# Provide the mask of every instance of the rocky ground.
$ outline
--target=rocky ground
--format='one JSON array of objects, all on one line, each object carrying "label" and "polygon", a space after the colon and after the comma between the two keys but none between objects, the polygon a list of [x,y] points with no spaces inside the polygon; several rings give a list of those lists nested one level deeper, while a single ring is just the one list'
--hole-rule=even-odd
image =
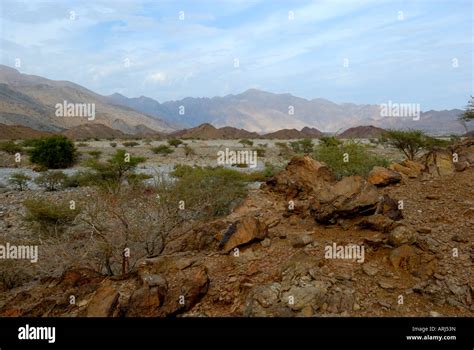
[{"label": "rocky ground", "polygon": [[[201,225],[168,245],[162,255],[142,260],[135,271],[123,276],[107,277],[84,267],[71,267],[59,277],[50,277],[1,293],[0,300],[0,316],[296,316],[473,316],[474,212],[474,143],[472,139],[452,151],[461,155],[458,164],[447,161],[452,156],[440,153],[437,158],[392,164],[391,169],[374,169],[367,180],[357,177],[347,177],[337,183],[324,165],[308,157],[294,157],[285,170],[251,193],[246,200],[227,217]],[[26,230],[17,218],[22,213],[21,202],[25,193],[9,191],[0,194],[0,228],[4,234]],[[328,257],[327,250],[335,245],[339,247],[357,246],[365,254],[354,258],[346,255]]]}]

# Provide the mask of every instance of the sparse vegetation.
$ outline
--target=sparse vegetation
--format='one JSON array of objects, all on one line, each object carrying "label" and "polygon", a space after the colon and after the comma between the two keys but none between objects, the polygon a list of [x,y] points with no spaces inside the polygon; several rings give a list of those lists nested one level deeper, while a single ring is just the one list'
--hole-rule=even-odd
[{"label": "sparse vegetation", "polygon": [[301,153],[308,154],[312,153],[314,149],[314,145],[312,140],[310,139],[304,139],[302,140],[290,142],[290,146],[295,153]]},{"label": "sparse vegetation", "polygon": [[118,145],[117,144],[116,142],[112,142],[108,144],[113,148],[114,148]]},{"label": "sparse vegetation", "polygon": [[242,139],[238,142],[241,144],[245,147],[247,146],[252,147],[253,145],[253,141],[246,139]]},{"label": "sparse vegetation", "polygon": [[177,139],[172,139],[167,141],[169,145],[174,147],[176,148],[180,146],[180,145],[184,143],[181,140]]},{"label": "sparse vegetation", "polygon": [[152,148],[151,150],[156,154],[166,155],[174,152],[173,151],[173,150],[166,145],[160,145],[160,146]]},{"label": "sparse vegetation", "polygon": [[90,145],[87,143],[83,142],[79,142],[78,144],[77,142],[77,147],[87,147]]},{"label": "sparse vegetation", "polygon": [[34,181],[37,185],[49,191],[55,191],[63,187],[65,182],[68,176],[61,171],[47,171],[38,176]]},{"label": "sparse vegetation", "polygon": [[122,145],[125,147],[134,147],[140,145],[140,143],[135,141],[125,141],[127,142],[122,142]]},{"label": "sparse vegetation", "polygon": [[88,154],[95,159],[99,159],[102,154],[102,151],[96,150],[91,150],[93,151],[88,151],[87,154]]},{"label": "sparse vegetation", "polygon": [[30,177],[25,174],[21,172],[18,172],[11,174],[9,179],[8,182],[15,187],[16,190],[22,191],[28,188],[28,183],[31,179],[31,177]]},{"label": "sparse vegetation", "polygon": [[314,154],[314,158],[327,164],[332,170],[337,180],[347,176],[355,175],[366,176],[374,166],[388,166],[388,160],[373,154],[368,151],[366,146],[357,143],[353,141],[350,141],[344,144],[335,145],[331,142],[319,144],[316,148]]},{"label": "sparse vegetation", "polygon": [[77,158],[77,151],[72,141],[63,136],[51,136],[51,137],[40,139],[33,148],[30,153],[30,159],[32,163],[38,164],[46,167],[49,169],[53,169],[66,168],[72,166],[75,162]]},{"label": "sparse vegetation", "polygon": [[90,159],[86,162],[86,166],[92,169],[94,173],[92,175],[92,182],[107,190],[115,193],[120,191],[123,182],[127,177],[127,176],[135,171],[137,165],[145,161],[146,159],[142,157],[136,157],[132,156],[124,150],[117,150],[115,154],[105,162],[101,162],[95,159]]},{"label": "sparse vegetation", "polygon": [[185,145],[184,148],[185,155],[186,157],[191,156],[196,154],[193,148],[188,145]]},{"label": "sparse vegetation", "polygon": [[72,224],[77,216],[81,212],[79,205],[75,203],[73,207],[70,202],[65,200],[60,202],[52,202],[42,199],[29,199],[22,202],[27,211],[25,218],[39,234],[49,236],[57,236],[63,233],[66,226]]},{"label": "sparse vegetation", "polygon": [[466,107],[464,112],[459,116],[459,120],[464,123],[466,122],[470,122],[474,120],[474,96],[471,96],[467,106]]},{"label": "sparse vegetation", "polygon": [[13,155],[17,153],[21,153],[23,150],[22,146],[19,145],[12,141],[3,141],[5,142],[0,142],[0,151],[6,152],[7,153]]}]

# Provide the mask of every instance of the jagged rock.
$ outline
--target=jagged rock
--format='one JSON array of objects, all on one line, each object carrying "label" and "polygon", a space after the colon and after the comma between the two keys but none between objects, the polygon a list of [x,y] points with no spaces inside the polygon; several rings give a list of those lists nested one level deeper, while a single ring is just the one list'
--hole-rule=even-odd
[{"label": "jagged rock", "polygon": [[431,175],[438,176],[444,176],[452,174],[455,170],[452,153],[450,151],[442,150],[437,150],[432,152],[431,152],[424,156],[424,162],[427,170]]},{"label": "jagged rock", "polygon": [[155,317],[159,315],[159,308],[161,304],[161,300],[164,298],[160,294],[157,287],[149,287],[145,285],[135,290],[131,297],[128,306],[127,304],[128,309],[127,316],[132,317]]},{"label": "jagged rock", "polygon": [[380,199],[376,210],[376,213],[381,214],[395,221],[400,221],[403,217],[401,210],[398,207],[398,202],[392,198],[387,195],[383,195]]},{"label": "jagged rock", "polygon": [[335,223],[338,218],[349,217],[359,215],[369,215],[375,213],[379,199],[379,195],[375,186],[369,183],[360,176],[350,176],[345,178],[331,186],[321,190],[310,207],[311,214],[319,223]]},{"label": "jagged rock", "polygon": [[389,232],[394,224],[394,221],[388,217],[381,214],[376,214],[366,217],[364,217],[358,224],[359,227],[363,228],[367,228],[375,231],[384,232]]},{"label": "jagged rock", "polygon": [[329,169],[325,164],[319,162],[308,156],[294,156],[286,167],[284,171],[282,171],[272,178],[267,181],[264,188],[268,188],[273,191],[285,194],[287,198],[291,198],[304,197],[310,194],[318,192],[321,188],[325,187],[327,182],[333,181],[333,175]]},{"label": "jagged rock", "polygon": [[414,247],[407,245],[403,245],[394,249],[390,254],[389,259],[392,265],[396,269],[405,269],[410,272],[414,272],[419,268],[421,261],[420,257],[417,252],[417,251]]},{"label": "jagged rock", "polygon": [[303,287],[295,286],[291,287],[290,290],[284,293],[281,299],[281,302],[288,305],[288,307],[294,311],[298,311],[302,310],[306,306],[308,305],[320,307],[325,301],[326,297],[327,289],[326,283],[319,281],[313,281],[312,283],[307,285]]},{"label": "jagged rock", "polygon": [[407,226],[404,225],[400,225],[396,227],[389,233],[389,243],[393,246],[398,247],[405,244],[413,244],[416,240],[416,234],[414,230]]},{"label": "jagged rock", "polygon": [[[267,237],[268,233],[268,227],[264,223],[253,217],[246,217],[233,224],[234,228],[230,227],[221,240],[221,245],[223,242],[223,249],[228,252],[235,248],[248,243],[258,240],[262,240]],[[228,230],[234,230],[232,232]]]},{"label": "jagged rock", "polygon": [[372,264],[366,263],[362,265],[362,270],[369,276],[373,276],[377,274],[379,270],[379,268]]},{"label": "jagged rock", "polygon": [[406,159],[400,163],[403,166],[413,170],[414,171],[419,175],[423,170],[424,172],[425,167],[426,166],[421,163],[416,161]]},{"label": "jagged rock", "polygon": [[386,168],[378,166],[376,166],[369,172],[367,180],[374,185],[381,187],[391,184],[400,182],[402,178],[400,174],[396,172]]},{"label": "jagged rock", "polygon": [[111,280],[106,280],[96,291],[91,300],[88,304],[87,309],[86,316],[91,317],[108,317],[112,315],[117,304],[119,296],[119,292],[117,291],[115,287],[110,281]]},{"label": "jagged rock", "polygon": [[392,163],[391,165],[390,163],[389,169],[390,169],[401,174],[410,178],[414,178],[418,177],[419,174],[420,173],[415,170],[408,167],[402,165],[398,163]]},{"label": "jagged rock", "polygon": [[305,246],[313,242],[314,239],[311,233],[293,233],[287,236],[289,240],[291,245],[296,248],[300,248]]}]

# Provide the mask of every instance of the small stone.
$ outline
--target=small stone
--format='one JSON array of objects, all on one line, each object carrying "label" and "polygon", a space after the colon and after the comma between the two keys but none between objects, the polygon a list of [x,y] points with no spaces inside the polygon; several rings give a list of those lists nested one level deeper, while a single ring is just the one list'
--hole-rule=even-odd
[{"label": "small stone", "polygon": [[430,311],[430,313],[429,313],[431,317],[440,317],[443,316],[439,313],[435,311]]},{"label": "small stone", "polygon": [[430,194],[426,196],[426,199],[433,200],[439,200],[441,197],[438,195],[432,194]]},{"label": "small stone", "polygon": [[427,227],[420,227],[417,229],[417,233],[418,232],[421,234],[427,234],[431,233],[432,229],[431,231],[431,228]]},{"label": "small stone", "polygon": [[237,277],[233,276],[231,277],[230,277],[228,281],[232,283],[237,281]]},{"label": "small stone", "polygon": [[270,247],[271,243],[271,240],[269,238],[265,238],[262,242],[261,240],[261,244],[262,246],[268,248],[266,247]]},{"label": "small stone", "polygon": [[360,310],[361,308],[359,304],[355,303],[353,306],[353,310],[356,311]]},{"label": "small stone", "polygon": [[300,248],[305,246],[313,242],[313,238],[311,234],[307,233],[297,233],[295,234],[291,234],[286,237],[290,240],[291,245],[296,248]]},{"label": "small stone", "polygon": [[396,287],[393,284],[388,281],[382,280],[383,281],[379,281],[379,283],[378,283],[381,288],[389,290],[393,289]]},{"label": "small stone", "polygon": [[363,264],[362,267],[363,271],[369,276],[373,276],[377,274],[379,270],[377,267],[369,264]]}]

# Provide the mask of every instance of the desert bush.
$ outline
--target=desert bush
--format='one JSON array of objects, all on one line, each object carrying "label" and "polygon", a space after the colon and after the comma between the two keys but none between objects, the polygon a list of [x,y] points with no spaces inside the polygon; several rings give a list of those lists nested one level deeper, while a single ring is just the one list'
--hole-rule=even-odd
[{"label": "desert bush", "polygon": [[310,139],[304,139],[302,140],[290,142],[290,146],[295,153],[302,153],[307,154],[312,153],[314,149],[314,145],[312,140]]},{"label": "desert bush", "polygon": [[242,139],[238,142],[241,144],[245,147],[247,146],[251,146],[249,147],[253,146],[253,141],[246,139]]},{"label": "desert bush", "polygon": [[50,169],[66,168],[72,166],[75,162],[77,158],[77,151],[72,141],[63,136],[51,136],[51,137],[40,139],[38,142],[30,152],[30,159],[32,163],[42,165]]},{"label": "desert bush", "polygon": [[129,186],[130,186],[135,189],[136,189],[140,188],[144,186],[144,181],[153,178],[151,175],[142,173],[129,173],[125,178]]},{"label": "desert bush", "polygon": [[87,147],[90,145],[87,143],[83,142],[79,142],[78,144],[77,142],[77,147]]},{"label": "desert bush", "polygon": [[11,174],[9,179],[8,182],[15,187],[16,190],[22,191],[28,188],[28,183],[31,179],[31,177],[30,177],[25,174],[21,172],[18,172]]},{"label": "desert bush", "polygon": [[41,139],[36,138],[34,139],[28,139],[24,140],[21,142],[21,146],[25,148],[35,147],[41,140]]},{"label": "desert bush", "polygon": [[95,159],[90,159],[85,162],[85,165],[90,168],[93,172],[89,181],[108,191],[115,192],[119,192],[123,183],[127,176],[135,171],[137,165],[145,161],[146,159],[142,157],[136,157],[132,156],[124,150],[117,150],[115,154],[105,162],[102,162]]},{"label": "desert bush", "polygon": [[151,149],[153,153],[157,154],[166,155],[174,152],[173,151],[173,150],[166,145],[161,145],[157,147],[155,147]]},{"label": "desert bush", "polygon": [[71,205],[71,202],[66,200],[53,202],[43,199],[29,199],[22,202],[26,209],[26,214],[24,218],[40,235],[51,236],[57,236],[63,233],[67,226],[72,224],[81,210],[78,204]]},{"label": "desert bush", "polygon": [[0,290],[8,290],[19,287],[30,281],[33,277],[30,272],[31,269],[29,265],[31,263],[28,261],[20,261],[6,260],[1,262],[0,269]]},{"label": "desert bush", "polygon": [[169,145],[174,147],[176,148],[180,146],[180,145],[184,143],[181,140],[177,139],[172,139],[167,141]]},{"label": "desert bush", "polygon": [[316,147],[314,154],[314,158],[327,164],[332,170],[337,180],[345,176],[358,175],[366,177],[374,166],[388,166],[388,161],[385,159],[369,152],[366,146],[357,143],[353,141],[346,142],[348,143],[337,145],[330,145],[322,143]]},{"label": "desert bush", "polygon": [[93,150],[86,153],[88,154],[92,157],[96,159],[99,159],[102,154],[102,151],[97,150]]},{"label": "desert bush", "polygon": [[6,152],[7,153],[13,155],[17,153],[21,153],[23,150],[22,146],[19,145],[12,141],[3,141],[5,142],[0,142],[0,151]]},{"label": "desert bush", "polygon": [[122,142],[122,145],[125,147],[134,147],[140,145],[140,143],[135,141],[129,141],[125,142]]},{"label": "desert bush", "polygon": [[191,156],[196,154],[193,148],[188,145],[185,145],[184,148],[185,155],[186,157]]},{"label": "desert bush", "polygon": [[111,142],[110,145],[111,147],[115,148],[117,145],[117,143],[115,142]]},{"label": "desert bush", "polygon": [[182,165],[177,165],[171,175],[178,179],[174,183],[173,190],[176,197],[185,202],[187,208],[196,208],[196,213],[195,218],[208,218],[228,214],[233,206],[247,195],[247,188],[246,183],[250,180],[246,174],[243,174],[238,171],[221,167],[193,167]]},{"label": "desert bush", "polygon": [[319,139],[321,144],[325,146],[337,146],[342,144],[343,143],[334,136],[324,136]]},{"label": "desert bush", "polygon": [[64,183],[68,176],[61,171],[46,171],[36,178],[34,181],[37,185],[49,191],[55,191],[63,187]]},{"label": "desert bush", "polygon": [[258,148],[254,150],[257,152],[257,156],[260,157],[265,157],[266,151],[266,149],[264,148]]}]

